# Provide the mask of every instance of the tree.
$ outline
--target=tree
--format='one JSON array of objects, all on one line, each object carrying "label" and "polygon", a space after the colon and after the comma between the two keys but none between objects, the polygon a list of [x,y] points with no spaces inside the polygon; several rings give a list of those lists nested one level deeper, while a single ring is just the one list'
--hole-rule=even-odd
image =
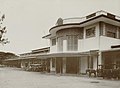
[{"label": "tree", "polygon": [[3,22],[5,18],[5,14],[2,14],[0,18],[0,44],[4,44],[2,45],[9,43],[8,38],[5,38],[4,35],[7,31],[6,30],[6,26],[3,26]]},{"label": "tree", "polygon": [[9,52],[0,52],[0,64],[2,64],[4,60],[10,59],[14,59],[18,57],[16,54]]}]

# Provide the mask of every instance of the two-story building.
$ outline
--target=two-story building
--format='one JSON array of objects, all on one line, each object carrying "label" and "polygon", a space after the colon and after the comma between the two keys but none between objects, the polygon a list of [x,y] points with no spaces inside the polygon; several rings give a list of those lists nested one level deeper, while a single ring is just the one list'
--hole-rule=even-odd
[{"label": "two-story building", "polygon": [[[104,11],[100,11],[93,13],[84,17],[78,18],[80,17],[72,18],[67,18],[65,19],[59,18],[55,26],[54,26],[49,30],[50,34],[47,35],[42,38],[50,39],[50,53],[42,57],[50,58],[50,71],[54,71],[56,73],[61,73],[78,74],[85,73],[88,68],[95,69],[95,70],[98,69],[98,65],[112,64],[116,64],[120,65],[120,17]],[[108,68],[112,68],[110,67],[105,67]]]}]

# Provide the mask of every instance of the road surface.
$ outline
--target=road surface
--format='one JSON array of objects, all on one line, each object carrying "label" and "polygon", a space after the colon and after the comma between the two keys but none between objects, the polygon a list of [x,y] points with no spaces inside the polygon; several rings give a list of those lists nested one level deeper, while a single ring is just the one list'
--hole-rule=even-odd
[{"label": "road surface", "polygon": [[4,67],[6,68],[0,68],[0,88],[120,88],[120,81],[116,80],[105,80],[98,78],[81,77],[69,76],[50,75],[46,74],[42,74],[38,72],[32,72],[22,71],[21,69],[15,68],[8,68]]}]

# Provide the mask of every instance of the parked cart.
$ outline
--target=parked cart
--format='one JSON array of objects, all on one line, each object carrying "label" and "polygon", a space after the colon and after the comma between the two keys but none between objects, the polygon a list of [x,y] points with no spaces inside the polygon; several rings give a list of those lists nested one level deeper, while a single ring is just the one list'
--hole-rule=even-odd
[{"label": "parked cart", "polygon": [[28,70],[29,71],[42,72],[44,68],[42,64],[31,64]]}]

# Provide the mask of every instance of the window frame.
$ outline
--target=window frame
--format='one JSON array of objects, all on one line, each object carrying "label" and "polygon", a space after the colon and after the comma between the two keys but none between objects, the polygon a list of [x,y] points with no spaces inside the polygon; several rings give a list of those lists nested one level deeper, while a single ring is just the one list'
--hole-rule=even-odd
[{"label": "window frame", "polygon": [[64,37],[62,36],[58,37],[57,38],[57,51],[61,51],[59,52],[63,51],[63,43]]},{"label": "window frame", "polygon": [[[111,24],[109,24],[105,23],[106,36],[112,38],[117,38],[117,29],[118,31],[117,27]],[[113,35],[113,36],[112,37],[112,35]]]},{"label": "window frame", "polygon": [[79,36],[77,35],[67,35],[67,51],[77,51],[78,49],[78,42]]},{"label": "window frame", "polygon": [[[94,27],[87,28],[86,31],[86,38],[89,38],[97,36],[96,35],[95,31],[96,32],[95,28],[96,29],[95,25]],[[91,33],[90,34],[90,32],[91,32]]]},{"label": "window frame", "polygon": [[56,45],[56,38],[53,38],[51,43],[53,44],[51,44],[52,46]]}]

